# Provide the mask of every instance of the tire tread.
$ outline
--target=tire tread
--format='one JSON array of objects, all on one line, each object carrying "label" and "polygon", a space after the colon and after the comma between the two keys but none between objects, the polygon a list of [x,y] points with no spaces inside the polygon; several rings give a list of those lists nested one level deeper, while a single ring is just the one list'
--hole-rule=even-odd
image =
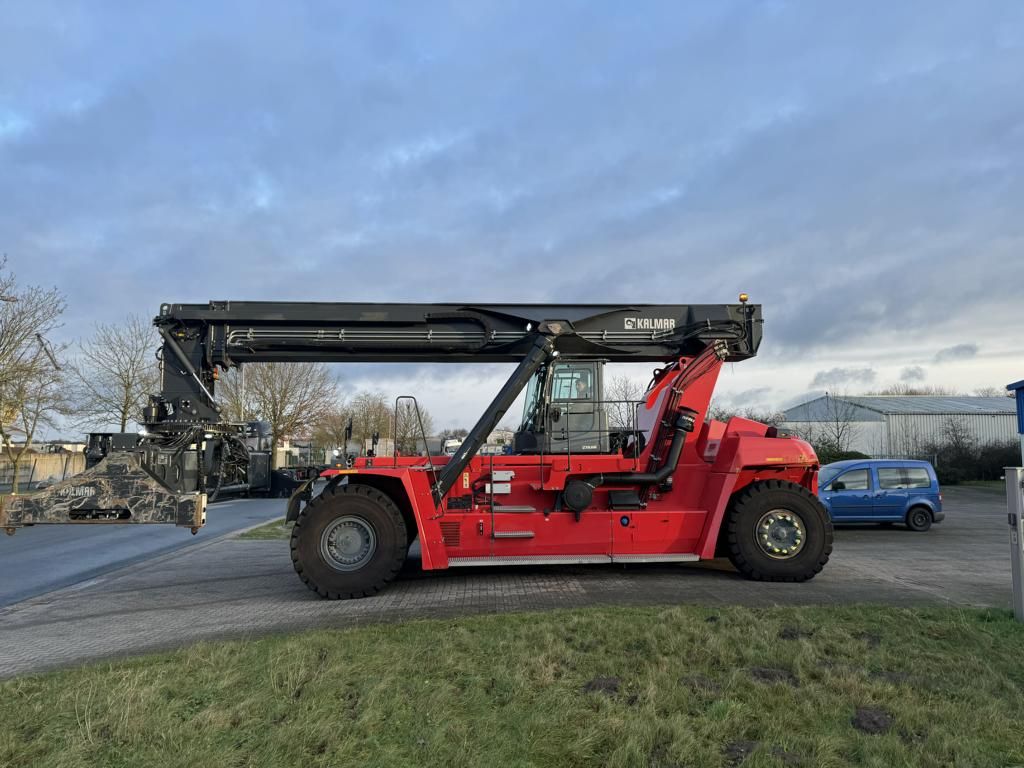
[{"label": "tire tread", "polygon": [[393,556],[389,568],[384,575],[364,588],[347,591],[333,591],[315,582],[303,566],[299,550],[298,540],[303,527],[311,524],[312,517],[320,509],[338,496],[353,494],[361,495],[374,502],[386,511],[393,519],[400,532],[407,533],[404,519],[399,509],[389,496],[370,486],[350,483],[345,485],[336,484],[329,486],[318,496],[310,500],[300,512],[294,524],[290,539],[290,554],[294,570],[305,585],[321,597],[332,600],[357,599],[378,594],[397,577],[405,561],[405,550]]},{"label": "tire tread", "polygon": [[[818,498],[803,486],[789,481],[775,480],[754,482],[741,490],[730,506],[727,516],[727,542],[730,560],[739,572],[749,579],[757,581],[799,583],[809,580],[821,571],[827,563],[833,548],[833,527],[827,512]],[[825,537],[825,545],[819,557],[802,572],[790,573],[769,573],[750,561],[743,552],[739,541],[744,532],[741,528],[741,512],[745,506],[758,503],[767,494],[781,491],[797,493],[814,506],[822,519]]]}]

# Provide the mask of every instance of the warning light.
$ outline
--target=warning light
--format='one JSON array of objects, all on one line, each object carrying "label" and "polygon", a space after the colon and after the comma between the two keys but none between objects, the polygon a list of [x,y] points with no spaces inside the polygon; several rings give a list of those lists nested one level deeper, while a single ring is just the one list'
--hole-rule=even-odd
[{"label": "warning light", "polygon": [[745,303],[748,301],[749,297],[747,293],[740,293],[738,298],[741,303]]}]

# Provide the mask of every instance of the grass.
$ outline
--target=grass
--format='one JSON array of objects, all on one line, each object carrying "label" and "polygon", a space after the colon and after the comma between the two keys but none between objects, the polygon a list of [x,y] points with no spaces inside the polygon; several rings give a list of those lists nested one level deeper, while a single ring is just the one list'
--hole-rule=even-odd
[{"label": "grass", "polygon": [[1024,717],[1024,629],[1005,612],[863,607],[746,609],[689,607],[610,608],[418,621],[235,642],[204,643],[179,651],[0,683],[0,766],[589,766],[879,766],[992,766],[1024,763],[1020,723]]},{"label": "grass", "polygon": [[286,539],[290,538],[293,523],[286,523],[284,517],[246,531],[240,534],[237,538],[252,540],[269,540]]}]

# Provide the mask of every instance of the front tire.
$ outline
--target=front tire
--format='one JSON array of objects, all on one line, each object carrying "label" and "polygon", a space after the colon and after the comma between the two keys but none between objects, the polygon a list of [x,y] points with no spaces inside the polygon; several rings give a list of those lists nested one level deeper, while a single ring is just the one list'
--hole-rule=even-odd
[{"label": "front tire", "polygon": [[932,524],[932,517],[930,511],[923,507],[914,507],[908,511],[906,519],[906,524],[909,529],[916,532],[924,532],[929,530]]},{"label": "front tire", "polygon": [[399,509],[387,495],[371,487],[357,484],[346,484],[329,488],[308,503],[299,514],[291,535],[291,556],[295,570],[304,583],[320,596],[330,599],[360,598],[376,594],[395,578],[404,564],[408,548],[406,525]]},{"label": "front tire", "polygon": [[802,582],[813,578],[827,564],[833,545],[833,527],[827,511],[818,499],[804,487],[788,481],[771,480],[756,482],[743,489],[732,502],[726,523],[726,539],[729,560],[741,574],[753,581]]}]

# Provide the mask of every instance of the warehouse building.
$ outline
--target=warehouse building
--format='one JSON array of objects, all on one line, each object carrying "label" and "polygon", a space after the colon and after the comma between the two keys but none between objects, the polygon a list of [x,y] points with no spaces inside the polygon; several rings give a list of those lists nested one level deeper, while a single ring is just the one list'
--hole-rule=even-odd
[{"label": "warehouse building", "polygon": [[856,451],[875,457],[909,458],[923,455],[929,447],[949,442],[951,433],[980,445],[1013,443],[1018,439],[1014,399],[1006,397],[889,396],[838,396],[826,395],[784,410],[782,428],[811,440],[838,444],[843,450]]}]

